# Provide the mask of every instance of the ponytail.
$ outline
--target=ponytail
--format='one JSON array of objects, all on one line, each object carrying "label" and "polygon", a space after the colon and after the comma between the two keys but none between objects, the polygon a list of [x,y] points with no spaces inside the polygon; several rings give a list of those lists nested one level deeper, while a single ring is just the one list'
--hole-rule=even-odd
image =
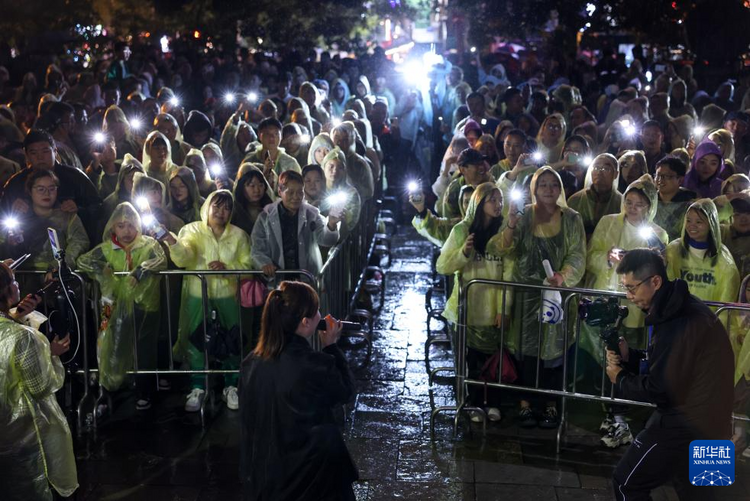
[{"label": "ponytail", "polygon": [[270,292],[265,303],[262,314],[259,341],[253,352],[255,356],[266,360],[277,358],[283,350],[286,336],[295,333],[301,321],[305,318],[311,318],[315,316],[319,307],[318,295],[312,287],[302,282],[292,281],[283,281],[278,288]]}]

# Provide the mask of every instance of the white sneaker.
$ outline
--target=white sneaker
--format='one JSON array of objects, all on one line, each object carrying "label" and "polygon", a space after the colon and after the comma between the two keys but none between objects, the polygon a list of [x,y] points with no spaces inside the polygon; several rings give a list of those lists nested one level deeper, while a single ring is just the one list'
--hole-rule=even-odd
[{"label": "white sneaker", "polygon": [[613,416],[607,415],[601,423],[599,429],[600,433],[604,434],[608,433],[610,427],[615,424]]},{"label": "white sneaker", "polygon": [[501,413],[499,409],[497,408],[492,407],[487,409],[487,415],[488,419],[492,422],[499,422],[501,419]]},{"label": "white sneaker", "polygon": [[224,388],[223,393],[223,399],[226,403],[228,409],[233,410],[238,410],[239,406],[239,400],[237,390],[237,388],[233,386],[229,386]]},{"label": "white sneaker", "polygon": [[470,411],[470,418],[472,422],[477,423],[481,423],[484,421],[484,417],[482,412],[478,411]]},{"label": "white sneaker", "polygon": [[205,390],[197,388],[195,388],[188,394],[185,406],[185,412],[196,412],[200,410],[203,401],[205,397]]},{"label": "white sneaker", "polygon": [[634,440],[628,424],[616,422],[610,428],[607,434],[600,439],[600,442],[608,448],[614,448],[631,443]]}]

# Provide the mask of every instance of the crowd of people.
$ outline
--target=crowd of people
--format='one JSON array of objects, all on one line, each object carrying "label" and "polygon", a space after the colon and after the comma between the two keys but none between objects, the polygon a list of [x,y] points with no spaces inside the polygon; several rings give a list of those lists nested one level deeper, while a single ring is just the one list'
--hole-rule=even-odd
[{"label": "crowd of people", "polygon": [[[735,89],[731,82],[720,85],[713,97],[697,85],[690,65],[644,70],[645,59],[635,59],[629,67],[613,68],[606,60],[568,79],[545,80],[544,68],[526,61],[517,74],[507,76],[502,66],[496,66],[475,91],[459,78],[462,71],[454,66],[446,78],[441,109],[444,137],[450,140],[434,183],[409,195],[416,214],[411,222],[418,232],[441,248],[436,271],[465,281],[480,278],[554,287],[577,287],[627,293],[628,314],[619,330],[631,346],[645,349],[649,341],[644,312],[632,302],[639,286],[623,289],[615,269],[629,250],[645,247],[658,250],[665,261],[669,279],[685,280],[691,293],[705,301],[746,302],[746,290],[740,290],[742,279],[750,273],[750,186],[747,130],[750,120],[748,89]],[[504,295],[501,288],[482,285],[471,288],[468,295],[467,362],[470,377],[486,379],[487,363],[503,351],[514,361],[520,385],[535,386],[538,364],[543,388],[561,388],[565,346],[562,325],[544,319],[541,294],[517,289]],[[748,318],[742,313],[723,316],[735,353],[736,413],[746,415],[750,346],[744,342]],[[578,343],[581,353],[579,368],[593,388],[601,377],[603,348],[598,329],[583,323]],[[521,426],[557,428],[559,419],[556,400],[522,395],[517,415]],[[601,444],[614,449],[633,440],[624,408],[615,406],[603,417]],[[471,386],[469,400],[473,407],[483,408],[489,421],[500,421],[500,393]],[[443,315],[450,323],[458,323],[458,289],[454,286]],[[750,456],[744,425],[736,425],[733,438],[739,452]],[[482,421],[482,412],[472,411],[472,420]],[[597,71],[606,68],[607,86]],[[545,271],[544,262],[551,264],[552,273]]]},{"label": "crowd of people", "polygon": [[[657,71],[650,60],[639,56],[627,67],[619,56],[606,53],[598,65],[578,64],[563,72],[530,53],[508,73],[501,63],[486,71],[481,60],[448,55],[423,70],[430,84],[414,84],[380,49],[360,59],[293,53],[282,60],[261,53],[204,57],[199,52],[166,54],[149,45],[132,47],[123,41],[113,43],[111,54],[86,70],[61,57],[44,68],[0,69],[0,200],[5,228],[0,238],[4,256],[32,255],[19,269],[43,272],[43,278],[19,275],[21,297],[53,278],[59,264],[44,230],[56,229],[69,268],[81,270],[101,290],[97,352],[100,384],[108,393],[122,390],[136,356],[140,370],[155,368],[167,319],[159,270],[259,270],[271,282],[279,270],[321,271],[327,251],[357,228],[363,208],[385,189],[415,207],[414,228],[441,248],[436,270],[450,276],[507,280],[524,284],[620,290],[616,269],[628,251],[645,246],[661,251],[670,277],[686,281],[691,293],[706,301],[737,301],[742,278],[750,274],[750,86],[724,82],[712,96],[698,86],[689,64]],[[533,384],[539,363],[543,387],[560,388],[565,344],[562,325],[540,320],[540,294],[478,286],[468,294],[468,362],[471,377],[479,377],[489,359],[504,349],[518,368],[519,383]],[[246,314],[248,348],[257,340],[266,281],[213,275],[207,279],[208,304],[217,328],[232,331]],[[171,302],[179,317],[174,354],[191,370],[204,370],[202,287],[200,279],[188,275]],[[736,412],[746,412],[750,369],[750,343],[743,343],[750,318],[737,314],[725,319],[736,357]],[[523,395],[517,413],[522,426],[558,427],[559,418],[556,400]],[[633,441],[624,409],[613,408],[602,423],[602,443],[613,448]],[[586,375],[600,367],[602,348],[596,330],[584,325],[579,341]],[[644,314],[627,300],[630,312],[621,330],[631,347],[647,348]],[[472,404],[486,409],[489,420],[500,421],[500,392],[471,391]],[[205,396],[204,377],[194,376],[184,409],[198,411]],[[238,409],[237,374],[226,374],[223,396],[229,409]],[[458,323],[458,292],[454,287],[443,314],[448,321]],[[137,409],[149,409],[152,396],[149,384],[138,384]],[[749,457],[744,428],[736,427],[734,441]],[[223,358],[224,369],[238,369],[241,353]],[[66,340],[54,339],[52,355],[66,352]],[[639,284],[625,288],[631,301]]]}]

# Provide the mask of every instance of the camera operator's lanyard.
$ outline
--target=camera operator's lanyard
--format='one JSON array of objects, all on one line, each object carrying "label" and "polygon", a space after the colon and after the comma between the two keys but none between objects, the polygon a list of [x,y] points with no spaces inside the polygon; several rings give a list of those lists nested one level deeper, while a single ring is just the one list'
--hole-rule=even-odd
[{"label": "camera operator's lanyard", "polygon": [[649,350],[651,346],[654,326],[648,326],[648,339],[647,348],[645,354],[645,358],[640,360],[639,371],[639,375],[647,375],[649,372],[648,357],[649,359]]}]

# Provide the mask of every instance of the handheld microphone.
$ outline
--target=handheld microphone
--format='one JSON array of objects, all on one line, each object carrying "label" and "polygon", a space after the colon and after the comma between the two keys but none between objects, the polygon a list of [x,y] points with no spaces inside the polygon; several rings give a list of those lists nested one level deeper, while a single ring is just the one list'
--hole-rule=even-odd
[{"label": "handheld microphone", "polygon": [[[342,327],[342,331],[364,331],[362,324],[358,323],[345,321],[341,321]],[[327,328],[326,319],[321,319],[317,327],[317,330],[321,330],[325,331]]]}]

